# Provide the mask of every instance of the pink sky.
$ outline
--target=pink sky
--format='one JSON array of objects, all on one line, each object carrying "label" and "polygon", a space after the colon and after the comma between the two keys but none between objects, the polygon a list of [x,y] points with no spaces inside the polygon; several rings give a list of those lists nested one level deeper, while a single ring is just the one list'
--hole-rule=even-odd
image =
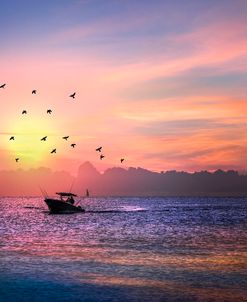
[{"label": "pink sky", "polygon": [[[131,3],[121,12],[121,7],[117,7],[117,13],[108,8],[104,14],[94,19],[89,19],[91,1],[85,3],[76,2],[67,8],[69,13],[77,11],[76,22],[61,23],[63,18],[68,17],[65,6],[51,7],[56,23],[45,29],[45,23],[50,24],[52,16],[39,14],[44,30],[39,29],[40,24],[35,21],[32,28],[18,15],[22,30],[18,30],[18,24],[9,24],[9,36],[0,58],[1,73],[0,84],[7,83],[6,88],[0,90],[0,97],[2,112],[0,123],[0,147],[1,169],[49,167],[54,170],[65,170],[75,174],[80,163],[89,160],[101,171],[109,167],[120,165],[120,158],[126,158],[123,167],[138,166],[157,171],[174,169],[192,171],[198,170],[235,169],[245,171],[247,167],[247,139],[245,135],[247,128],[246,83],[247,26],[241,11],[246,8],[242,1],[237,1],[238,10],[229,4],[222,11],[220,6],[203,8],[203,4],[197,8],[201,14],[201,19],[188,9],[183,12],[184,8],[167,7],[168,11],[162,10],[162,1],[156,7],[151,5],[150,11],[143,9],[143,14],[137,14],[137,4],[133,4],[133,10],[129,10]],[[94,149],[99,146],[103,146],[104,160],[99,161],[99,155]],[[76,90],[76,99],[72,100],[68,96]],[[68,143],[61,139],[65,134],[70,136]],[[25,117],[20,114],[23,108],[29,112]],[[40,137],[48,136],[47,142],[40,142]],[[57,148],[57,155],[49,154],[53,148]],[[51,116],[46,114],[47,109],[54,110]],[[13,134],[16,138],[13,143],[8,140]],[[69,143],[77,143],[76,149],[72,149]],[[37,95],[31,95],[32,89],[37,89]],[[79,20],[80,14],[85,17],[87,21]],[[20,158],[19,164],[14,161],[16,157]],[[144,7],[150,4],[144,2]]]}]

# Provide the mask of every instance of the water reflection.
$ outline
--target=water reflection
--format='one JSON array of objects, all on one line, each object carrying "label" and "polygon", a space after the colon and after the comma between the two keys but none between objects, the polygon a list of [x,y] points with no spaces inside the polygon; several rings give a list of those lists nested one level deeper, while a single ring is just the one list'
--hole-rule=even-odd
[{"label": "water reflection", "polygon": [[[168,293],[170,297],[174,296],[181,297],[192,297],[196,301],[245,301],[246,295],[246,291],[243,289],[236,289],[230,290],[226,288],[219,288],[216,286],[211,286],[207,288],[203,288],[190,285],[173,281],[161,281],[149,279],[144,279],[124,277],[114,276],[108,276],[96,274],[85,274],[79,275],[79,274],[75,277],[80,279],[82,283],[90,283],[100,285],[115,286],[134,287],[149,288],[156,289],[164,293],[163,298]],[[143,295],[145,295],[145,291],[143,291]],[[183,299],[186,301],[186,298]],[[174,300],[174,298],[170,300]]]},{"label": "water reflection", "polygon": [[[181,301],[244,301],[244,293],[247,284],[245,278],[247,258],[246,248],[247,244],[246,221],[247,214],[245,199],[203,199],[199,202],[195,199],[161,199],[128,198],[116,199],[112,198],[88,200],[86,205],[87,213],[72,215],[48,215],[42,200],[38,198],[20,199],[0,199],[0,275],[4,276],[0,288],[10,278],[16,280],[27,276],[33,280],[39,279],[42,283],[54,280],[63,284],[79,286],[86,296],[92,294],[85,290],[86,284],[93,286],[103,286],[106,291],[106,301],[113,301],[110,289],[117,288],[123,290],[125,301],[142,301],[144,295],[150,301],[173,301],[177,299]],[[95,301],[100,301],[95,293]],[[130,289],[136,293],[130,294]]]}]

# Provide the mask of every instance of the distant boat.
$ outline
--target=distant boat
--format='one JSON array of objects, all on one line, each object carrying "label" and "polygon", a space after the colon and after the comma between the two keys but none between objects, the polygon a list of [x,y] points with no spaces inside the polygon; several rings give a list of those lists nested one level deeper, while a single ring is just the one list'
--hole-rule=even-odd
[{"label": "distant boat", "polygon": [[44,200],[48,207],[51,214],[65,214],[81,212],[85,212],[85,208],[84,210],[81,206],[77,206],[75,203],[74,197],[78,196],[77,195],[72,193],[62,192],[55,193],[61,197],[59,199],[46,197],[45,200]]},{"label": "distant boat", "polygon": [[86,189],[86,197],[89,197],[89,191],[90,190]]}]

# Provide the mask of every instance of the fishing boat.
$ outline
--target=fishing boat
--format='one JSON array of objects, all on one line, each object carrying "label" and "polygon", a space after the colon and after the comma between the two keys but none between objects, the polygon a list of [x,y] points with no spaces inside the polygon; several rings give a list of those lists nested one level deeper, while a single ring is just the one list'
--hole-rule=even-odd
[{"label": "fishing boat", "polygon": [[81,212],[85,212],[85,209],[84,209],[79,205],[76,204],[74,199],[77,195],[72,193],[62,192],[57,192],[56,194],[61,198],[52,198],[46,197],[45,200],[44,200],[48,207],[51,214],[67,214]]}]

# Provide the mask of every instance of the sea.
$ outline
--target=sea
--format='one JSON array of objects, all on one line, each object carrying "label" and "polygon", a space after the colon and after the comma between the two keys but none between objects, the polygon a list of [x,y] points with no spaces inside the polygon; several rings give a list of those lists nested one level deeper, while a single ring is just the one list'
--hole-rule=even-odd
[{"label": "sea", "polygon": [[50,302],[83,302],[115,302],[216,301],[247,301],[247,198],[179,197],[113,197],[81,198],[81,205],[87,209],[85,213],[61,215],[50,215],[42,197],[0,197],[0,302],[7,302]]}]

